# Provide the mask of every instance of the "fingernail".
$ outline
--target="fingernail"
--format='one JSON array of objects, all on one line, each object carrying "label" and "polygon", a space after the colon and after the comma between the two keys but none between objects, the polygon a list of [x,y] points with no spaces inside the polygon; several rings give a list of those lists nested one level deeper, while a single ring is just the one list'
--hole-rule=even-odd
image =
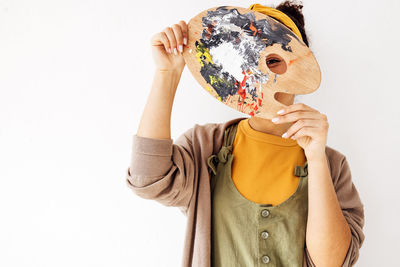
[{"label": "fingernail", "polygon": [[187,38],[185,37],[183,42],[184,42],[185,45],[187,45]]},{"label": "fingernail", "polygon": [[282,114],[284,111],[284,109],[282,109],[278,111],[277,114]]},{"label": "fingernail", "polygon": [[276,117],[272,119],[272,122],[276,122],[280,119],[278,118],[276,118]]},{"label": "fingernail", "polygon": [[172,49],[168,48],[168,53],[172,54],[171,53],[171,50]]},{"label": "fingernail", "polygon": [[182,45],[179,45],[179,50],[182,54],[183,51],[183,49]]},{"label": "fingernail", "polygon": [[287,133],[285,132],[282,136],[282,138],[286,138],[287,137]]},{"label": "fingernail", "polygon": [[178,49],[174,48],[174,54],[177,55],[177,50]]},{"label": "fingernail", "polygon": [[295,140],[295,138],[296,137],[292,136],[291,139]]}]

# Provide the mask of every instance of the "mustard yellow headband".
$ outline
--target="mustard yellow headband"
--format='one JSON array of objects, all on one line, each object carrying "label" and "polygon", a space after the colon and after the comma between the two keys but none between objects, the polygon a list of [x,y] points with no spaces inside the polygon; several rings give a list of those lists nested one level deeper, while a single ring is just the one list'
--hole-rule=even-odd
[{"label": "mustard yellow headband", "polygon": [[278,20],[289,28],[303,41],[302,36],[298,28],[291,18],[284,13],[274,8],[273,8],[259,4],[252,4],[248,9],[256,11],[272,17]]}]

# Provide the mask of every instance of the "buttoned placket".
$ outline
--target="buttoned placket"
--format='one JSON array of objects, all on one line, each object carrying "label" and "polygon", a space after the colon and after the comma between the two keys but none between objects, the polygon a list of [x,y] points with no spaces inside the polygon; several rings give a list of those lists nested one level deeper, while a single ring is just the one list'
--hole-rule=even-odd
[{"label": "buttoned placket", "polygon": [[[262,225],[268,225],[268,221],[271,215],[271,210],[266,207],[272,207],[272,205],[270,204],[261,204],[259,205],[260,209],[260,221],[259,225],[261,225],[260,229],[262,229],[259,237],[261,240],[261,242],[268,242],[268,238],[269,238],[271,233],[269,233],[267,229],[268,228],[267,226],[263,227]],[[304,166],[304,168],[301,166],[296,166],[294,171],[294,175],[296,176],[303,177],[307,175],[308,173],[308,162],[306,162]],[[263,264],[267,264],[271,262],[270,256],[269,256],[267,251],[260,251],[261,257],[261,261]],[[299,183],[301,182],[300,180]]]},{"label": "buttoned placket", "polygon": [[[267,220],[270,215],[270,210],[264,207],[273,206],[268,204],[262,204],[264,205],[260,205],[261,212],[260,213],[261,220]],[[267,240],[269,236],[269,232],[265,229],[261,232],[259,239],[260,238],[262,242],[267,242]],[[267,254],[267,252],[261,252],[264,253],[261,257],[261,262],[265,264],[267,264],[270,262],[270,258]]]}]

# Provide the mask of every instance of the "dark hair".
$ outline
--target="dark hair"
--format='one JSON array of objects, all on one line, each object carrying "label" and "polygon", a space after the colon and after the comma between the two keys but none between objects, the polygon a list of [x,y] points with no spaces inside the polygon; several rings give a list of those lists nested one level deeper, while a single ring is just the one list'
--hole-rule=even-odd
[{"label": "dark hair", "polygon": [[303,41],[308,47],[309,45],[307,37],[307,36],[305,32],[304,25],[304,17],[302,11],[303,6],[301,3],[299,4],[296,3],[291,0],[287,0],[281,3],[276,7],[275,8],[281,11],[291,18],[298,28],[302,36]]}]

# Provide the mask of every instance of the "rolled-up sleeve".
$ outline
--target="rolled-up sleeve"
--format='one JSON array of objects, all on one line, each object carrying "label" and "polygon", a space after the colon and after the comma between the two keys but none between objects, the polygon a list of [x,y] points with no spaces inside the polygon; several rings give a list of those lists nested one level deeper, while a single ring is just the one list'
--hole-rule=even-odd
[{"label": "rolled-up sleeve", "polygon": [[359,250],[361,247],[365,237],[363,232],[364,220],[364,208],[358,192],[352,180],[352,177],[349,165],[346,157],[343,157],[341,164],[340,172],[336,180],[334,178],[334,185],[343,214],[349,225],[352,235],[348,251],[342,266],[346,267],[349,266],[353,266],[359,257]]},{"label": "rolled-up sleeve", "polygon": [[[348,224],[351,231],[351,241],[345,258],[342,267],[349,267],[354,265],[358,259],[359,255],[359,251],[363,243],[365,237],[363,232],[364,220],[364,208],[358,192],[352,180],[352,176],[348,162],[345,156],[343,156],[340,162],[340,167],[336,173],[332,173],[332,178],[337,197],[342,210],[342,212]],[[312,261],[307,247],[305,247],[305,262],[304,266],[309,266],[314,267],[315,265]]]},{"label": "rolled-up sleeve", "polygon": [[196,169],[192,144],[192,137],[193,127],[181,135],[178,138],[174,143],[172,139],[162,139],[143,137],[135,134],[133,137],[131,160],[130,164],[126,171],[126,180],[128,187],[132,189],[135,194],[143,198],[155,200],[166,206],[170,206],[179,207],[185,215],[193,193],[193,189],[196,172]]}]

